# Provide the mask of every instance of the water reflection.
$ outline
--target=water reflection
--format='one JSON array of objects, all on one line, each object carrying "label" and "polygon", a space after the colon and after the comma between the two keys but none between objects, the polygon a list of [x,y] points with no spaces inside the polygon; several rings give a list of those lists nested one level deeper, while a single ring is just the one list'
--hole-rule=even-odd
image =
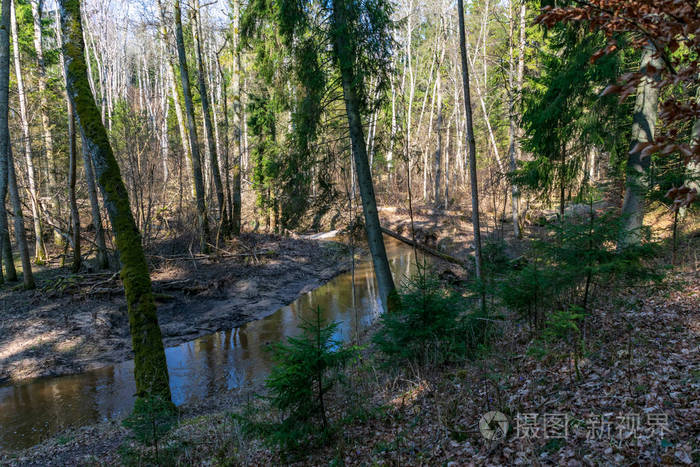
[{"label": "water reflection", "polygon": [[[272,363],[265,349],[268,344],[281,341],[298,332],[298,326],[303,318],[310,318],[315,307],[321,307],[327,319],[340,322],[335,338],[346,340],[353,337],[357,331],[367,328],[382,310],[377,297],[377,287],[372,272],[371,261],[357,263],[354,288],[351,273],[338,276],[325,285],[303,296],[264,319],[248,323],[237,328],[212,334],[166,349],[173,400],[178,405],[207,397],[221,392],[260,382],[269,373]],[[133,360],[77,375],[41,379],[19,385],[0,387],[0,450],[19,449],[30,446],[64,429],[123,416],[131,409],[135,390],[133,378]],[[399,282],[414,272],[415,266],[412,249],[390,238],[386,238],[386,247],[395,281]]]}]

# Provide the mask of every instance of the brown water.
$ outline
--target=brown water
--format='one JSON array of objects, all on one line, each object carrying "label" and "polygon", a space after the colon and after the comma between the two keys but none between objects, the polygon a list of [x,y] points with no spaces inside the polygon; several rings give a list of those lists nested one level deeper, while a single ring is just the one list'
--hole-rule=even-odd
[{"label": "brown water", "polygon": [[[166,349],[173,401],[178,405],[260,383],[268,373],[272,364],[269,353],[264,350],[267,344],[277,342],[297,333],[300,321],[319,306],[327,319],[339,322],[336,338],[347,340],[370,325],[381,311],[371,261],[361,261],[356,266],[354,295],[352,273],[342,274],[321,287],[304,295],[291,304],[258,321],[251,322],[237,328],[212,334]],[[76,427],[106,420],[123,418],[132,408],[135,386],[133,378],[133,360],[77,375],[39,379],[22,384],[0,387],[0,450],[14,450],[29,447],[69,427]],[[385,236],[386,247],[395,282],[400,282],[415,271],[415,262],[412,248]]]}]

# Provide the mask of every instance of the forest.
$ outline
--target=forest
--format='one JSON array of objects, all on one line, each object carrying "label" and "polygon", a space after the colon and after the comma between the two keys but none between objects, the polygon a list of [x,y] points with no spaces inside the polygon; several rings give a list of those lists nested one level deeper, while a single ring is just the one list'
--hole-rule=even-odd
[{"label": "forest", "polygon": [[700,455],[700,2],[691,0],[0,0],[0,466],[154,465],[699,465]]}]

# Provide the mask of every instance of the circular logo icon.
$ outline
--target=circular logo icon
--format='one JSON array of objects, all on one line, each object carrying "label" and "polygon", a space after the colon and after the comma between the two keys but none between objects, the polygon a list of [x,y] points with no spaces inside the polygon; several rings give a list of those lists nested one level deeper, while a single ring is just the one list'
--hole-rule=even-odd
[{"label": "circular logo icon", "polygon": [[506,436],[509,426],[508,419],[503,413],[496,411],[490,411],[482,416],[479,422],[479,429],[483,437],[489,441],[502,439]]}]

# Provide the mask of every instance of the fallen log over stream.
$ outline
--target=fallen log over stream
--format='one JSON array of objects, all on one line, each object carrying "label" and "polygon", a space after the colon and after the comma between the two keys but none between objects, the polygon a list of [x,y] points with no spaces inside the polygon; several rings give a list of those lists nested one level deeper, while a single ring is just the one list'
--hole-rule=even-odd
[{"label": "fallen log over stream", "polygon": [[386,234],[409,245],[413,246],[429,254],[444,260],[458,265],[467,269],[471,266],[465,261],[445,253],[423,244],[414,241],[384,227],[381,227],[381,231]]}]

